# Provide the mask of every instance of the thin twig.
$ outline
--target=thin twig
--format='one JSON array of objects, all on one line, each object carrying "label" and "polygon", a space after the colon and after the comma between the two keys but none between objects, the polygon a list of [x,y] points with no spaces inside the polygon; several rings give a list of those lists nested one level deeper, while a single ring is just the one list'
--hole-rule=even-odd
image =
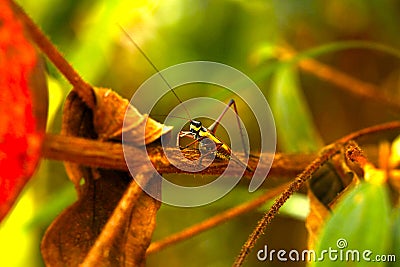
[{"label": "thin twig", "polygon": [[283,205],[291,195],[298,191],[311,176],[318,169],[327,161],[340,150],[341,146],[331,146],[324,149],[323,153],[318,157],[299,175],[295,179],[285,191],[277,198],[272,206],[269,210],[257,224],[256,228],[253,231],[243,246],[240,252],[233,265],[234,266],[241,266],[255,244],[258,239],[264,232],[267,227]]},{"label": "thin twig", "polygon": [[353,94],[370,101],[382,104],[387,107],[400,112],[400,105],[399,101],[395,98],[390,98],[383,95],[381,90],[376,86],[370,83],[365,82],[357,79],[347,74],[333,68],[329,66],[312,59],[307,59],[299,62],[299,66],[305,71],[309,72],[317,76],[322,79],[330,82],[338,86],[338,88],[341,88],[345,91]]},{"label": "thin twig", "polygon": [[18,4],[13,1],[10,1],[11,4],[16,12],[17,12],[18,16],[23,22],[27,31],[32,39],[41,50],[57,68],[71,84],[74,88],[78,94],[88,106],[93,109],[95,106],[95,99],[93,90],[91,85],[84,81],[80,76],[73,68],[52,43]]},{"label": "thin twig", "polygon": [[103,258],[106,258],[113,243],[118,232],[122,231],[122,227],[129,216],[126,216],[132,208],[136,202],[139,197],[143,192],[140,186],[136,183],[137,179],[146,183],[149,181],[145,178],[145,174],[139,173],[132,181],[126,191],[123,195],[117,206],[103,228],[95,243],[91,248],[86,257],[84,261],[80,266],[83,267],[91,267],[96,266],[100,263]]},{"label": "thin twig", "polygon": [[269,190],[259,197],[243,204],[230,209],[226,211],[185,229],[175,234],[169,236],[162,240],[152,243],[147,250],[146,254],[149,255],[158,252],[164,248],[184,240],[188,239],[205,231],[215,227],[223,223],[248,212],[257,208],[263,205],[267,201],[281,193],[290,183],[286,183]]},{"label": "thin twig", "polygon": [[286,190],[277,198],[272,206],[259,222],[243,246],[233,265],[237,267],[242,266],[243,263],[258,239],[264,232],[267,227],[283,205],[291,195],[296,192],[311,178],[312,174],[316,171],[334,155],[341,151],[344,145],[350,141],[361,137],[367,135],[382,131],[391,130],[400,130],[400,121],[390,122],[391,123],[382,124],[363,129],[350,134],[323,148],[319,156],[300,174],[299,174]]},{"label": "thin twig", "polygon": [[[312,59],[301,59],[298,63],[299,67],[304,71],[308,72],[322,79],[323,80],[328,81],[337,86],[344,91],[352,94],[361,98],[366,99],[370,101],[382,104],[396,111],[400,111],[400,102],[395,98],[391,98],[383,95],[381,90],[376,86],[370,83],[365,82],[355,78],[343,72],[325,64],[321,63],[316,60]],[[281,49],[279,57],[280,56],[285,59],[290,59],[295,56],[296,52],[290,49],[291,48]]]}]

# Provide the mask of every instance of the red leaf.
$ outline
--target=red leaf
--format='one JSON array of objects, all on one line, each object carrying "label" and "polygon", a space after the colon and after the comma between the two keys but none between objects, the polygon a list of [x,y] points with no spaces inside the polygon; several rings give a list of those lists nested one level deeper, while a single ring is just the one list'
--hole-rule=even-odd
[{"label": "red leaf", "polygon": [[32,94],[38,93],[38,88],[32,89],[32,76],[36,70],[38,61],[35,49],[25,37],[22,23],[17,18],[11,9],[8,1],[0,0],[1,4],[0,13],[0,222],[9,210],[25,184],[32,175],[36,167],[40,157],[40,151],[44,133],[43,122],[39,127],[37,117],[34,108],[35,104],[33,99],[39,99]]}]

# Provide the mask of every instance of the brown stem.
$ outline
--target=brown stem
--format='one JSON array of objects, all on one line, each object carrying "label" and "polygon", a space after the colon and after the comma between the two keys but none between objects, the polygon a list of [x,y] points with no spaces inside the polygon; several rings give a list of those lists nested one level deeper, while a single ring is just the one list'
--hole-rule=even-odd
[{"label": "brown stem", "polygon": [[263,205],[267,201],[276,196],[284,190],[288,185],[288,183],[286,183],[271,189],[261,196],[244,204],[237,206],[204,221],[187,228],[183,230],[178,233],[171,235],[162,240],[152,243],[147,250],[146,254],[149,255],[158,252],[164,248],[179,242],[190,238],[205,231],[215,227],[223,223],[248,212],[257,208]]},{"label": "brown stem", "polygon": [[345,144],[354,139],[370,134],[382,131],[391,130],[400,130],[400,121],[390,122],[391,123],[382,124],[363,129],[345,136],[333,143],[323,148],[319,156],[311,163],[307,167],[303,172],[299,174],[286,190],[277,198],[272,206],[259,222],[243,246],[233,265],[237,267],[242,265],[250,251],[254,246],[259,237],[262,235],[267,227],[283,205],[292,194],[298,191],[322,165],[341,150]]},{"label": "brown stem", "polygon": [[336,141],[335,143],[341,142],[342,143],[346,143],[350,141],[350,140],[359,139],[362,137],[373,134],[381,132],[390,131],[395,131],[397,136],[400,126],[400,121],[391,121],[393,122],[389,122],[372,126],[356,131],[345,136]]},{"label": "brown stem", "polygon": [[[381,91],[378,87],[374,85],[357,79],[345,73],[317,61],[313,59],[301,59],[298,64],[300,68],[304,71],[308,72],[322,79],[330,82],[338,86],[338,88],[364,99],[382,104],[396,111],[400,111],[400,102],[395,98],[390,98],[382,95]],[[292,58],[296,52],[290,49],[282,49],[280,56],[283,58]]]},{"label": "brown stem", "polygon": [[[42,152],[43,157],[56,160],[67,161],[88,166],[128,171],[124,157],[122,145],[118,143],[105,142],[75,137],[50,134],[46,134]],[[309,163],[315,158],[315,155],[295,155],[276,153],[274,159],[270,172],[270,176],[292,176],[297,174],[306,168]],[[160,173],[177,173],[182,171],[170,165],[164,157],[164,154],[161,146],[152,146],[147,149],[150,160]],[[343,142],[347,140],[357,139],[363,136],[385,131],[397,131],[400,127],[400,121],[395,121],[366,128],[346,136]],[[209,169],[203,172],[207,174],[217,175],[221,174],[227,162],[218,162],[211,165]],[[134,155],[138,154],[138,148],[126,146],[125,150],[128,155]],[[257,166],[257,159],[251,156],[249,160],[249,165],[254,168]],[[196,156],[197,151],[189,150],[185,156],[189,157]],[[245,177],[251,177],[251,174],[246,172]],[[144,162],[137,162],[139,164]]]},{"label": "brown stem", "polygon": [[74,88],[78,94],[88,106],[93,109],[95,106],[95,99],[93,90],[91,85],[84,81],[57,49],[46,36],[38,27],[19,5],[12,1],[10,2],[14,10],[17,12],[18,16],[23,22],[27,31],[32,39],[41,50],[57,68],[71,84]]},{"label": "brown stem", "polygon": [[136,201],[143,192],[141,188],[135,181],[139,180],[144,181],[145,185],[149,180],[145,178],[145,174],[140,173],[133,179],[111,216],[102,230],[95,243],[91,248],[84,261],[80,266],[83,267],[89,267],[96,266],[104,258],[103,254],[107,255],[112,244],[115,240],[115,237],[119,231],[120,232],[125,222],[129,218],[126,215],[132,208]]},{"label": "brown stem", "polygon": [[274,203],[266,214],[262,218],[257,224],[257,225],[243,246],[240,252],[233,265],[234,266],[241,266],[255,244],[258,239],[264,232],[267,227],[283,205],[288,199],[292,195],[299,190],[310,177],[316,171],[327,161],[334,155],[340,151],[341,146],[336,145],[332,145],[324,149],[323,153],[318,157],[300,174],[299,174],[286,190],[274,201]]},{"label": "brown stem", "polygon": [[[123,146],[119,143],[106,142],[62,135],[47,134],[44,141],[42,155],[46,158],[55,160],[66,161],[88,166],[127,171],[129,170],[126,164],[123,150]],[[292,176],[304,169],[316,155],[290,155],[277,153],[269,175],[284,177]],[[183,172],[172,165],[165,158],[162,147],[158,146],[147,147],[148,156],[155,167],[160,173],[178,173]],[[218,175],[222,173],[228,162],[221,161],[213,164],[207,169],[202,172],[205,174]],[[134,156],[140,153],[139,149],[125,145],[125,154]],[[190,158],[198,156],[198,150],[188,150],[186,156]],[[255,167],[258,159],[251,157],[249,165]],[[141,158],[137,158],[138,165],[147,163]],[[246,177],[251,177],[251,173],[245,173]]]},{"label": "brown stem", "polygon": [[[119,170],[128,171],[124,157],[122,146],[120,143],[105,142],[94,140],[70,136],[50,134],[46,134],[43,145],[42,152],[42,156],[45,158],[76,163],[87,166]],[[136,148],[131,147],[132,153],[136,153]]]}]

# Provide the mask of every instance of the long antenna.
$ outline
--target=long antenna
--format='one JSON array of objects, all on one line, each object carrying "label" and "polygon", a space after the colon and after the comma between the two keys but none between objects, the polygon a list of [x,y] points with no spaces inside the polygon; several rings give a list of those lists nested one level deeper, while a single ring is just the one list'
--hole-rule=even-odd
[{"label": "long antenna", "polygon": [[156,72],[162,79],[166,84],[178,100],[183,106],[185,111],[187,113],[189,120],[191,117],[183,102],[176,93],[172,87],[166,79],[159,70],[153,63],[150,59],[139,46],[133,39],[129,34],[122,26],[118,24],[118,25],[120,28],[131,42],[132,42],[137,49],[148,62],[153,68]]}]

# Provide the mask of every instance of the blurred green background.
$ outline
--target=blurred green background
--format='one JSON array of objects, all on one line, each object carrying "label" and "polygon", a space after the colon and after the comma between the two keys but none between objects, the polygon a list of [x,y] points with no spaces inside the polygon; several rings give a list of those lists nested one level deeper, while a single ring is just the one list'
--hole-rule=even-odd
[{"label": "blurred green background", "polygon": [[[387,97],[399,99],[399,59],[392,55],[375,49],[356,47],[341,50],[339,41],[356,40],[373,42],[399,49],[400,43],[400,2],[395,0],[271,1],[218,0],[214,1],[126,1],[100,0],[96,1],[28,0],[19,2],[84,78],[93,85],[111,88],[129,99],[136,88],[155,72],[121,31],[119,25],[126,29],[159,69],[187,61],[208,60],[227,64],[240,70],[253,79],[267,97],[275,116],[278,138],[278,152],[311,152],[341,136],[357,129],[396,118],[396,113],[382,104],[364,100],[339,90],[334,85],[279,61],[274,54],[277,48],[289,46],[300,52],[330,44],[332,48],[315,58],[358,79],[377,85]],[[14,210],[0,226],[0,252],[1,266],[43,266],[39,250],[41,236],[56,215],[75,199],[74,190],[65,173],[62,163],[45,160],[25,190]],[[263,213],[260,209],[149,257],[147,266],[230,266],[245,240]],[[186,209],[162,206],[157,219],[156,240],[256,196],[246,192],[246,186],[239,186],[226,197],[213,204],[199,208]],[[258,242],[255,251],[267,244],[272,248],[303,249],[307,246],[304,219],[307,213],[307,203],[301,195],[288,204],[286,212],[274,220],[263,239]],[[71,87],[49,63],[50,108],[48,131],[58,133],[60,129],[62,104]],[[176,91],[183,100],[197,95],[212,96],[225,101],[235,96],[211,87],[205,87],[198,91],[183,88]],[[165,97],[154,114],[165,114],[177,104],[172,95]],[[251,129],[255,125],[245,106],[239,103],[239,112],[247,127]],[[258,262],[253,251],[246,266],[264,266],[267,264]],[[257,139],[252,146],[257,151]],[[203,179],[197,175],[188,179]],[[274,262],[272,266],[280,266],[284,264]],[[294,264],[290,266],[304,266],[304,263]]]}]

